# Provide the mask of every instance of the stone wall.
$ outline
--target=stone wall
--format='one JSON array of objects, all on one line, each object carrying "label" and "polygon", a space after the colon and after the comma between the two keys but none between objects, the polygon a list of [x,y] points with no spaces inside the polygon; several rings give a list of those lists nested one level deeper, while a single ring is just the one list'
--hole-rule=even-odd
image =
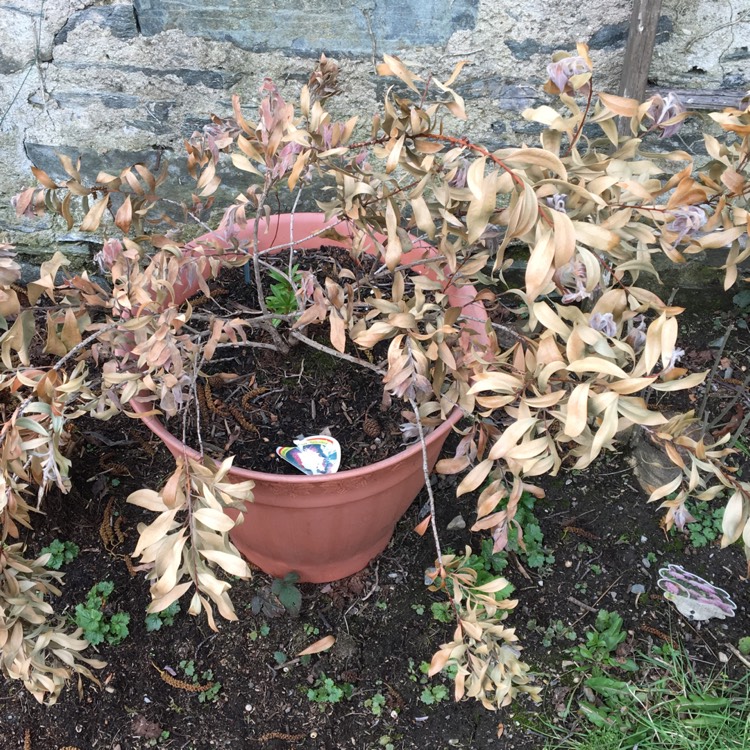
[{"label": "stone wall", "polygon": [[[374,64],[383,52],[399,55],[414,71],[446,76],[458,60],[469,59],[459,86],[471,115],[470,124],[456,123],[456,129],[493,146],[534,140],[536,129],[518,116],[518,111],[547,99],[540,89],[551,52],[574,49],[576,40],[588,41],[597,70],[597,86],[617,90],[629,23],[631,0],[559,0],[554,4],[524,0],[131,0],[0,0],[0,238],[27,250],[60,246],[69,251],[88,253],[90,237],[64,233],[49,221],[18,221],[9,205],[9,197],[29,183],[32,164],[63,178],[55,153],[82,154],[85,173],[93,176],[105,166],[111,171],[140,159],[152,164],[160,152],[169,159],[176,183],[189,195],[190,183],[179,167],[181,141],[215,114],[229,114],[231,94],[238,93],[252,118],[263,78],[270,75],[290,97],[306,79],[314,61],[322,51],[339,60],[348,96],[337,107],[371,114],[387,84],[374,74]],[[658,86],[684,88],[750,87],[750,0],[664,0],[651,71],[652,82]]]}]

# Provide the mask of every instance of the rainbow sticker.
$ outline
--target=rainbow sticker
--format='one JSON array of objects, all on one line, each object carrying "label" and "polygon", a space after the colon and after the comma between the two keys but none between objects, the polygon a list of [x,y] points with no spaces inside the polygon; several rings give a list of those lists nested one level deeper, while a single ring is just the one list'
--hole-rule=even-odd
[{"label": "rainbow sticker", "polygon": [[340,464],[341,452],[340,445],[336,439],[325,435],[315,435],[294,441],[294,447],[277,447],[276,452],[279,456],[297,469],[305,474],[313,476],[336,473]]}]

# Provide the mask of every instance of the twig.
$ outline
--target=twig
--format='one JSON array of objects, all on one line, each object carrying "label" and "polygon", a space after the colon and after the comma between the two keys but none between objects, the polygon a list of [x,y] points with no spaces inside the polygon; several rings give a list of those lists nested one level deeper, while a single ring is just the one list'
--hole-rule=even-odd
[{"label": "twig", "polygon": [[[282,250],[290,247],[291,246],[296,246],[302,243],[315,238],[325,233],[338,226],[338,224],[326,225],[326,226],[292,242],[286,242],[282,244],[272,246],[257,253],[260,256],[272,253],[278,250]],[[342,221],[341,223],[346,223]]]},{"label": "twig", "polygon": [[[528,343],[529,339],[521,334],[517,331],[505,325],[493,322],[492,327],[503,332],[508,334],[515,339],[520,342]],[[480,322],[482,322],[477,318],[466,318]]]},{"label": "twig", "polygon": [[[442,551],[437,526],[435,500],[430,480],[430,475],[424,431],[419,411],[419,407],[416,401],[413,397],[409,397],[409,401],[414,413],[420,442],[422,457],[422,466],[425,482],[425,486],[428,494],[430,509],[430,525],[432,530],[437,556],[438,562],[442,568]],[[409,353],[413,358],[411,341],[407,336],[406,342]]]},{"label": "twig", "polygon": [[258,301],[263,313],[267,315],[269,311],[265,300],[258,253],[259,247],[259,239],[258,234],[263,206],[269,192],[270,184],[268,177],[266,177],[262,193],[258,200],[256,215],[254,220],[253,239],[253,265]]},{"label": "twig", "polygon": [[598,611],[593,607],[584,603],[576,598],[571,596],[566,599],[570,602],[591,613],[595,613]]},{"label": "twig", "polygon": [[41,65],[41,38],[42,26],[44,22],[44,8],[46,0],[41,0],[38,18],[38,25],[35,25],[35,49],[34,62],[39,76],[42,93],[42,108],[47,115],[47,101],[49,94],[46,88],[46,84]]},{"label": "twig", "polygon": [[243,342],[234,342],[220,343],[216,345],[216,348],[259,348],[275,351],[280,351],[275,345],[262,342],[248,341]]},{"label": "twig", "polygon": [[591,105],[593,93],[593,81],[589,81],[588,88],[588,93],[586,105],[579,125],[564,155],[565,158],[570,155],[579,139],[586,122],[586,121]]},{"label": "twig", "polygon": [[[430,525],[432,530],[438,562],[442,567],[442,553],[440,540],[437,528],[435,501],[430,478],[424,431],[419,412],[419,406],[413,398],[409,398],[410,403],[414,411],[416,423],[418,431],[422,456],[422,468],[424,476],[426,489],[428,494],[430,510]],[[411,343],[407,339],[407,344]]]},{"label": "twig", "polygon": [[296,209],[302,192],[302,188],[298,189],[291,211],[290,220],[290,233],[289,237],[290,241],[289,249],[288,270],[288,280],[291,288],[296,296],[298,290],[293,277],[293,272],[294,250],[293,244],[294,238],[294,222]]},{"label": "twig", "polygon": [[742,421],[733,434],[730,440],[730,445],[733,445],[743,434],[745,429],[750,422],[750,411],[744,416]]},{"label": "twig", "polygon": [[[193,397],[196,415],[196,431],[199,447],[199,452],[202,458],[204,454],[204,449],[201,432],[201,414],[200,401],[197,390],[197,380],[199,372],[204,360],[204,350],[200,349],[201,355],[199,363],[195,364],[191,376],[190,387]],[[186,436],[187,424],[187,410],[183,411],[183,425],[182,440],[183,444],[187,444]],[[196,349],[196,357],[198,351]]]},{"label": "twig", "polygon": [[727,649],[731,651],[733,655],[735,655],[746,667],[750,668],[750,661],[743,656],[740,651],[735,648],[731,643],[726,642],[724,645]]},{"label": "twig", "polygon": [[379,560],[376,560],[375,568],[374,572],[375,580],[372,586],[365,596],[363,596],[361,600],[363,602],[370,598],[371,595],[377,590],[379,582]]},{"label": "twig", "polygon": [[214,231],[211,226],[205,223],[192,212],[188,210],[186,204],[170,199],[160,197],[159,199],[163,202],[169,204],[174,205],[185,210],[186,214],[205,230],[212,233]]},{"label": "twig", "polygon": [[[397,271],[409,270],[412,267],[420,265],[428,265],[434,262],[444,261],[447,257],[443,255],[435,255],[406,263],[400,264],[391,272],[385,264],[381,264],[372,274],[372,278],[375,279],[388,273],[395,273]],[[424,240],[427,235],[420,235],[415,238],[418,241]]]},{"label": "twig", "polygon": [[422,109],[429,89],[430,84],[432,80],[432,76],[430,73],[427,77],[425,84],[424,89],[422,93],[419,105],[419,109]]},{"label": "twig", "polygon": [[379,588],[379,561],[376,561],[375,569],[374,572],[375,580],[370,589],[365,595],[358,600],[355,600],[344,613],[344,619],[348,615],[351,610],[359,603],[367,601]]},{"label": "twig", "polygon": [[[260,224],[262,210],[270,189],[271,183],[267,172],[262,193],[258,200],[256,213],[254,221],[253,238],[253,250],[252,259],[258,300],[262,313],[267,316],[269,312],[264,293],[260,266],[259,249],[259,241],[258,232]],[[280,351],[284,352],[288,351],[286,345],[281,336],[275,327],[271,325],[266,328],[274,342]]]},{"label": "twig", "polygon": [[750,383],[750,371],[743,381],[742,386],[736,390],[735,394],[719,415],[708,425],[707,429],[710,431],[719,425],[724,417],[728,415],[735,405],[743,395],[747,395],[747,390]]},{"label": "twig", "polygon": [[[607,587],[603,593],[598,597],[590,611],[596,611],[595,608],[598,604],[606,595],[622,578],[624,574],[622,574],[611,584]],[[585,614],[584,614],[573,622],[570,627],[573,627],[585,617]]]},{"label": "twig", "polygon": [[518,556],[513,550],[509,551],[509,555],[514,564],[521,575],[529,581],[533,580],[530,575],[526,570],[519,560]]},{"label": "twig", "polygon": [[[270,313],[267,315],[257,315],[251,318],[242,318],[243,323],[249,326],[252,326],[272,320],[277,319],[284,321],[292,321],[297,317],[296,314]],[[230,315],[234,316],[235,312],[254,313],[254,310],[239,303],[234,303],[234,310],[229,312],[227,316],[225,317],[195,313],[191,316],[191,320],[212,321],[220,317],[223,320],[228,320]],[[211,331],[200,331],[201,337],[205,337],[210,336]]]},{"label": "twig", "polygon": [[365,360],[362,360],[319,343],[297,331],[290,331],[291,336],[313,348],[367,369],[369,369],[381,375],[385,374],[383,369]]},{"label": "twig", "polygon": [[709,375],[705,383],[705,393],[700,407],[697,413],[697,417],[702,420],[705,412],[709,395],[715,374],[717,370],[727,342],[730,335],[734,327],[733,321],[728,326],[718,349],[715,360]]},{"label": "twig", "polygon": [[502,160],[485,148],[472,142],[467,138],[457,138],[441,134],[427,133],[421,133],[414,136],[414,140],[421,138],[428,140],[446,143],[455,146],[459,146],[476,152],[489,159],[506,172],[519,187],[527,190],[527,186],[523,179],[512,169],[505,164]]}]

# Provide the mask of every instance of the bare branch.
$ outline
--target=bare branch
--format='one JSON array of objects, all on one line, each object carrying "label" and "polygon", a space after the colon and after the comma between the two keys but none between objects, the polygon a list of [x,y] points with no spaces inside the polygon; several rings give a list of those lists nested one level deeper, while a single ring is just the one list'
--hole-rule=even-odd
[{"label": "bare branch", "polygon": [[319,343],[312,339],[297,331],[291,331],[290,336],[318,350],[326,353],[330,355],[370,370],[384,376],[385,371],[380,367],[369,362],[338,351],[332,348]]}]

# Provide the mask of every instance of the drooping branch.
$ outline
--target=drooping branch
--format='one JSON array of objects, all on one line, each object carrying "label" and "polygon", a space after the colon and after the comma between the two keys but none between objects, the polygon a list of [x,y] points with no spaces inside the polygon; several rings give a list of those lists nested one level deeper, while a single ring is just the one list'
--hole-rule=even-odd
[{"label": "drooping branch", "polygon": [[[60,371],[64,365],[84,349],[105,333],[116,328],[118,323],[111,323],[103,327],[90,335],[74,346],[49,369],[54,372]],[[0,434],[0,446],[2,445],[6,437],[9,428],[15,421],[18,417],[22,416],[31,403],[35,400],[34,396],[29,396],[20,403],[15,409],[11,418],[7,420]]]}]

